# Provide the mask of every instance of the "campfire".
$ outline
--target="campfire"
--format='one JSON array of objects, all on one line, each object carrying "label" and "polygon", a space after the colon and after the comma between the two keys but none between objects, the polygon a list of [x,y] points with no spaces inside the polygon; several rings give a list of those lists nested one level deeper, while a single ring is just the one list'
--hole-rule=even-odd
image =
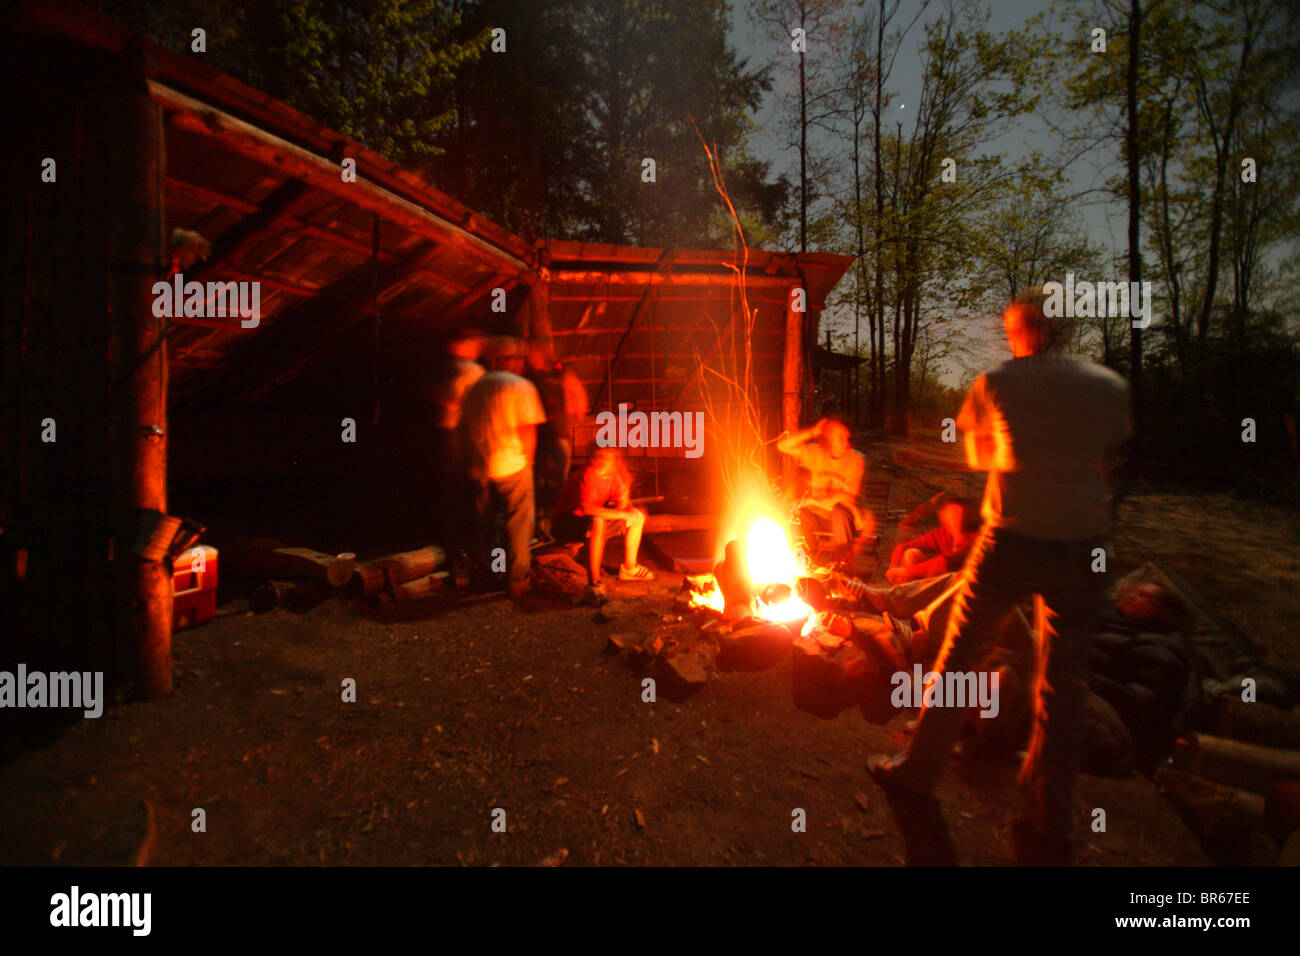
[{"label": "campfire", "polygon": [[725,547],[723,560],[715,567],[714,573],[688,576],[685,583],[689,593],[689,606],[714,610],[731,622],[751,618],[771,622],[790,624],[801,622],[813,614],[813,608],[800,597],[801,584],[816,573],[802,549],[792,548],[786,529],[772,514],[759,514],[748,519],[740,533],[730,539]]}]

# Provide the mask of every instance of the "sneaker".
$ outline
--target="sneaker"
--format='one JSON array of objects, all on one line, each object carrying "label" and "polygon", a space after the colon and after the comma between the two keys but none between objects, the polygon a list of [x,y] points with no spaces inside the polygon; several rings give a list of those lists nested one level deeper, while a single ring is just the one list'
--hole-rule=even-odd
[{"label": "sneaker", "polygon": [[584,594],[584,604],[595,607],[599,607],[608,601],[608,596],[602,584],[588,585]]},{"label": "sneaker", "polygon": [[625,565],[620,566],[618,577],[620,581],[635,582],[649,582],[655,580],[655,574],[643,565],[639,564],[633,567],[629,567]]}]

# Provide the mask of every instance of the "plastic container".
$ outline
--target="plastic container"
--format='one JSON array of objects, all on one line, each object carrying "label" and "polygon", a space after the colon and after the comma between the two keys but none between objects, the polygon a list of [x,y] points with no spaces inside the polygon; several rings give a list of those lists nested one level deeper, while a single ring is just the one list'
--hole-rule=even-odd
[{"label": "plastic container", "polygon": [[172,582],[173,596],[173,625],[176,630],[202,625],[212,620],[215,615],[218,572],[218,551],[211,546],[199,545],[186,550],[174,561]]}]

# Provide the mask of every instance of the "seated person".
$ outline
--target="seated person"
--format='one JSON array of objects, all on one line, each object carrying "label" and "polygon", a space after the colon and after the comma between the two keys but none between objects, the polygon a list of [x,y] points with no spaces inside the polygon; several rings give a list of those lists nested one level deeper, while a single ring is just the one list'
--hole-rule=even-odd
[{"label": "seated person", "polygon": [[598,448],[585,469],[571,475],[561,495],[552,525],[556,538],[561,541],[587,541],[588,598],[604,597],[602,581],[602,561],[606,539],[625,534],[625,558],[618,575],[621,581],[653,581],[655,575],[636,561],[646,515],[644,511],[630,506],[630,476],[617,447]]},{"label": "seated person", "polygon": [[978,507],[966,499],[948,498],[939,505],[938,512],[939,526],[926,534],[898,544],[893,551],[886,577],[892,585],[938,576],[961,569],[975,541],[981,522]]},{"label": "seated person", "polygon": [[[808,489],[799,504],[801,525],[809,531],[830,533],[836,561],[849,557],[856,534],[869,527],[870,521],[857,506],[857,498],[865,470],[865,457],[850,446],[850,430],[844,421],[835,416],[820,420],[810,428],[782,435],[776,444],[779,452],[793,458],[809,472]],[[814,550],[811,540],[808,548]]]}]

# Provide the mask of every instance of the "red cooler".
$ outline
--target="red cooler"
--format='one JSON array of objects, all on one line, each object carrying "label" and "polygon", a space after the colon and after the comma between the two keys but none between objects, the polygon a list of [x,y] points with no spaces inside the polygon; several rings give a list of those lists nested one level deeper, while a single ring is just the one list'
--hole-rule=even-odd
[{"label": "red cooler", "polygon": [[211,621],[215,615],[216,606],[217,570],[218,552],[214,547],[199,545],[186,550],[174,561],[172,577],[174,626],[177,630],[200,625]]}]

